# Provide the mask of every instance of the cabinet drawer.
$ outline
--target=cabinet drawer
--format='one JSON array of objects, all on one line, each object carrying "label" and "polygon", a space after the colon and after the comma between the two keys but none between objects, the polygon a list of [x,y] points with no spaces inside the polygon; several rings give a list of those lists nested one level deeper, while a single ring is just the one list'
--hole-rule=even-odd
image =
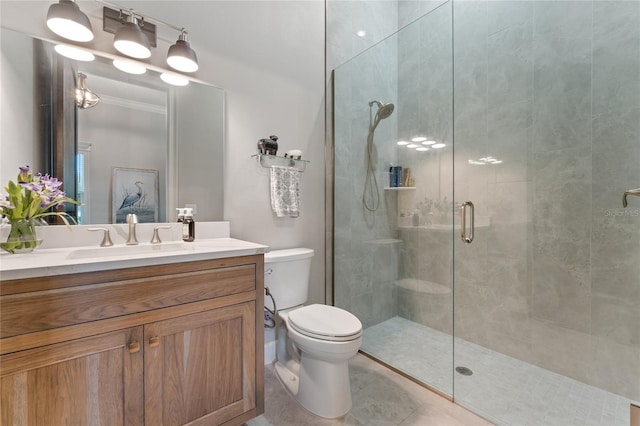
[{"label": "cabinet drawer", "polygon": [[256,264],[251,263],[229,267],[189,271],[131,279],[118,280],[118,273],[114,272],[114,281],[97,284],[84,285],[3,296],[0,303],[0,334],[2,338],[137,313],[234,294],[243,292],[256,291]]}]

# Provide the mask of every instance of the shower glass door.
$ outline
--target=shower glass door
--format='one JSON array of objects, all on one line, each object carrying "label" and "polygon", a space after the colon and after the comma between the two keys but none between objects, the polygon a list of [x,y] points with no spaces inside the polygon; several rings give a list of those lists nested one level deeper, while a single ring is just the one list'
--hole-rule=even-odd
[{"label": "shower glass door", "polygon": [[[453,356],[453,209],[452,6],[447,2],[338,68],[334,71],[334,183],[334,304],[354,313],[365,326],[362,351],[445,395],[453,396],[452,364]],[[388,394],[406,400],[402,389]],[[389,103],[395,105],[391,115]]]},{"label": "shower glass door", "polygon": [[[640,405],[640,200],[635,194],[640,185],[640,2],[596,0],[562,1],[447,1],[334,71],[334,304],[355,313],[365,326],[362,351],[500,425],[629,425],[630,404]],[[401,182],[389,171],[402,167]],[[463,228],[461,210],[463,203],[466,210]]]},{"label": "shower glass door", "polygon": [[455,322],[454,401],[499,424],[564,425],[629,425],[630,403],[640,398],[640,199],[623,209],[622,193],[640,186],[640,2],[588,1],[453,1],[455,116],[455,200],[475,203],[475,238],[470,244],[455,236]]}]

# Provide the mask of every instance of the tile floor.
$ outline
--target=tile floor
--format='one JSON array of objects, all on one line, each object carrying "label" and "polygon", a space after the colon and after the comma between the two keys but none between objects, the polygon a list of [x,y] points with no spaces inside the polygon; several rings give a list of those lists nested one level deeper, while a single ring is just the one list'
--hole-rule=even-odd
[{"label": "tile floor", "polygon": [[[457,403],[500,425],[522,426],[628,426],[631,400],[490,350],[457,338],[454,358],[452,336],[399,317],[395,317],[365,330],[362,349],[387,363],[448,394],[455,388],[455,398]],[[469,367],[474,375],[466,376],[451,373],[454,365]]]},{"label": "tile floor", "polygon": [[307,412],[289,395],[279,381],[271,365],[265,366],[265,413],[257,418],[248,422],[247,426],[301,426],[348,425],[385,426],[389,425],[414,426],[488,426],[492,424],[461,407],[418,385],[359,353],[350,363],[350,369],[353,405],[352,410],[344,418],[331,420],[318,417]]}]

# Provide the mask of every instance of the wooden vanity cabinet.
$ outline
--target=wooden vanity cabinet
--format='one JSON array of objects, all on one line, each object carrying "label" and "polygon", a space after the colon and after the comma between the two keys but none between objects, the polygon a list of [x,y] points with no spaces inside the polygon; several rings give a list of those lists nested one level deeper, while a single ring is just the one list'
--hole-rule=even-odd
[{"label": "wooden vanity cabinet", "polygon": [[9,281],[3,282],[0,291],[0,425],[154,425],[239,425],[264,412],[262,311],[263,301],[263,255],[251,256]]}]

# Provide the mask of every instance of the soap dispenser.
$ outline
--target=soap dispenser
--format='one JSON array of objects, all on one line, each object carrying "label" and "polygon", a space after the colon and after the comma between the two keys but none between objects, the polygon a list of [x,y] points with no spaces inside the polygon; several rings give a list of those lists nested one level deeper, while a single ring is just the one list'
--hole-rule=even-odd
[{"label": "soap dispenser", "polygon": [[195,223],[193,219],[193,208],[184,208],[184,217],[182,231],[182,237],[183,241],[190,242],[194,241],[195,237]]},{"label": "soap dispenser", "polygon": [[177,222],[184,222],[184,208],[176,208],[177,212],[178,210],[178,215]]}]

